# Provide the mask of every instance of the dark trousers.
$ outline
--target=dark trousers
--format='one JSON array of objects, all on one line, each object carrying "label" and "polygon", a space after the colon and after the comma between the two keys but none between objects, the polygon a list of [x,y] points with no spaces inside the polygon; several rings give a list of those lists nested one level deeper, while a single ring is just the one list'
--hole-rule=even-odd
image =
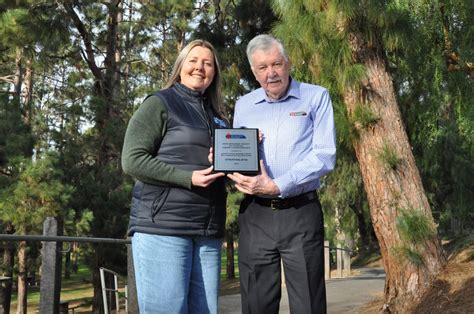
[{"label": "dark trousers", "polygon": [[283,263],[286,285],[288,293],[290,312],[294,314],[313,313],[326,313],[326,297],[324,273],[324,235],[323,218],[320,204],[317,198],[306,204],[300,206],[277,210],[255,203],[251,197],[246,197],[241,205],[239,217],[240,234],[238,254],[239,258],[240,284],[243,314],[278,314],[281,295],[281,260]]}]

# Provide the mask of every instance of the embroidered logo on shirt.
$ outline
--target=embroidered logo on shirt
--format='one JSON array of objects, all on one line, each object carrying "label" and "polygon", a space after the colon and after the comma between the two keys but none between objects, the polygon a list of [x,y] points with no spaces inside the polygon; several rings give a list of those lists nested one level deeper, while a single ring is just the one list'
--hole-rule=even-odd
[{"label": "embroidered logo on shirt", "polygon": [[298,116],[306,116],[307,114],[307,113],[303,111],[300,111],[296,112],[290,112],[290,114],[289,115],[293,117]]}]

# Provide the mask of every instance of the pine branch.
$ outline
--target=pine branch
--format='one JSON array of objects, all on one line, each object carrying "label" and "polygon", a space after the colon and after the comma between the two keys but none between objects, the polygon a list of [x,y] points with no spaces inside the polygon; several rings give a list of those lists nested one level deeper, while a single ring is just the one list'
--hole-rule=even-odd
[{"label": "pine branch", "polygon": [[84,24],[79,17],[75,11],[71,2],[69,1],[65,1],[64,6],[68,14],[71,18],[79,33],[83,41],[85,47],[85,51],[81,50],[83,56],[94,76],[98,82],[103,82],[103,76],[100,68],[96,65],[93,47],[90,33],[87,30]]},{"label": "pine branch", "polygon": [[448,17],[445,11],[445,4],[441,3],[439,8],[441,15],[445,47],[445,56],[447,68],[449,72],[454,72],[458,71],[465,70],[470,77],[474,79],[474,62],[463,62],[460,58],[459,53],[454,49],[453,44],[450,38],[450,27]]},{"label": "pine branch", "polygon": [[0,76],[0,81],[1,81],[9,83],[13,83],[14,81],[14,77],[16,76],[12,75],[9,75],[5,76]]},{"label": "pine branch", "polygon": [[16,93],[11,91],[0,90],[1,95],[2,94],[15,95],[16,95]]},{"label": "pine branch", "polygon": [[5,170],[1,169],[0,168],[0,173],[1,175],[11,177],[12,175],[13,174]]}]

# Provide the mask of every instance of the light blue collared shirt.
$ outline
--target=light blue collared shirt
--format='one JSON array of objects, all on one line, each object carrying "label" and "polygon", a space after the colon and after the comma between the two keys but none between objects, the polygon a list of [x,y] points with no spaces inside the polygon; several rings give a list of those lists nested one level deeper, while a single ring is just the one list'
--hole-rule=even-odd
[{"label": "light blue collared shirt", "polygon": [[280,197],[285,198],[298,195],[318,188],[320,184],[319,178],[331,171],[335,165],[336,154],[335,131],[332,104],[328,91],[322,87],[291,80],[290,87],[286,95],[278,100],[271,100],[266,94],[263,87],[241,97],[236,103],[233,127],[258,128],[263,134],[264,138],[259,148],[260,158],[264,160],[266,171],[280,189]]}]

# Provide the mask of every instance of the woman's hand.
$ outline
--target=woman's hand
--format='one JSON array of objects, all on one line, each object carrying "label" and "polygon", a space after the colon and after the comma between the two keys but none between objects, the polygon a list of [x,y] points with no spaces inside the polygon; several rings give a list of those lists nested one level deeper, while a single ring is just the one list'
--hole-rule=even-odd
[{"label": "woman's hand", "polygon": [[210,147],[209,153],[208,156],[208,160],[210,164],[213,164],[213,147]]},{"label": "woman's hand", "polygon": [[210,166],[209,168],[202,170],[196,170],[192,172],[192,184],[193,186],[206,187],[210,185],[212,183],[218,178],[224,176],[225,174],[221,172],[217,173],[212,173],[213,167],[214,166]]}]

